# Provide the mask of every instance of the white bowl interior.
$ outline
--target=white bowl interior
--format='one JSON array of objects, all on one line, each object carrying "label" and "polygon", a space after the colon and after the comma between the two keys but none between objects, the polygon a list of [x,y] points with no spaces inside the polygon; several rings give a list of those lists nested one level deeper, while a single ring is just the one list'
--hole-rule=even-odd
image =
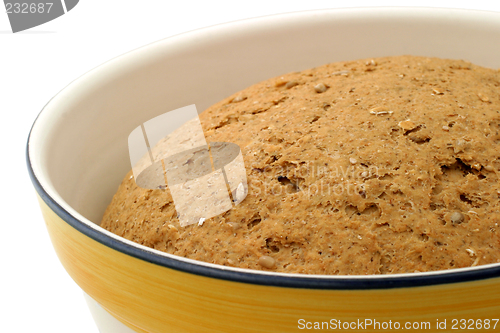
[{"label": "white bowl interior", "polygon": [[112,60],[76,80],[50,101],[36,122],[31,134],[29,153],[34,172],[44,189],[64,208],[74,215],[98,224],[104,211],[121,180],[131,167],[128,155],[127,140],[129,133],[143,122],[168,111],[195,103],[199,112],[221,99],[256,82],[288,72],[301,70],[331,62],[372,57],[407,54],[468,60],[479,65],[495,68],[500,67],[500,13],[474,11],[415,8],[367,8],[303,12],[267,17],[216,26],[173,37],[147,46]]}]

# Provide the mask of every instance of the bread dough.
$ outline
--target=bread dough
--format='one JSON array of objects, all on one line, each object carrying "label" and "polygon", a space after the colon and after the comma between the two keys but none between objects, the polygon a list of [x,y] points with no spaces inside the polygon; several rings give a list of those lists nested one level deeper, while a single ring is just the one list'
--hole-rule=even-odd
[{"label": "bread dough", "polygon": [[242,202],[225,213],[198,224],[181,227],[168,189],[144,189],[137,187],[131,173],[127,174],[104,215],[101,226],[120,236],[146,246],[180,256],[222,265],[287,273],[360,275],[433,271],[500,262],[500,181],[500,72],[463,61],[409,56],[397,56],[329,64],[300,72],[291,73],[256,84],[213,105],[199,116],[208,142],[233,142],[241,147],[247,174],[248,194]]}]

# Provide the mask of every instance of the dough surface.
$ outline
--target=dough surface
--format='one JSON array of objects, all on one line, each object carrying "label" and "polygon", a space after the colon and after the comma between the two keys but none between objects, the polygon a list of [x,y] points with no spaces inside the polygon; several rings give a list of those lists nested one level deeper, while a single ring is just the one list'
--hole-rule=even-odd
[{"label": "dough surface", "polygon": [[101,226],[122,237],[155,249],[180,256],[227,266],[291,273],[359,275],[434,271],[500,262],[500,71],[477,66],[464,61],[410,56],[398,56],[334,63],[270,79],[252,86],[223,100],[204,111],[199,117],[208,142],[233,142],[241,147],[247,174],[248,194],[242,202],[225,213],[206,220],[202,225],[180,226],[169,189],[150,190],[137,187],[131,172],[127,174],[104,215]]}]

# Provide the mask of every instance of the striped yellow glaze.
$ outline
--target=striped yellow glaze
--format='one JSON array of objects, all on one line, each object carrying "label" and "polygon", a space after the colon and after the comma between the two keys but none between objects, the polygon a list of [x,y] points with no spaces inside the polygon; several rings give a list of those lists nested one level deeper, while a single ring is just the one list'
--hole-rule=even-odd
[{"label": "striped yellow glaze", "polygon": [[[309,322],[324,322],[333,318],[343,321],[351,321],[368,318],[380,321],[430,321],[434,332],[436,319],[442,320],[447,319],[447,331],[451,330],[451,319],[500,318],[500,278],[463,283],[423,287],[376,290],[319,290],[263,286],[232,282],[188,274],[143,261],[109,248],[77,231],[59,217],[39,198],[42,210],[53,245],[64,267],[80,287],[119,320],[137,332],[288,332],[305,331],[298,328],[298,320],[303,319]],[[364,332],[375,331],[368,329]]]}]

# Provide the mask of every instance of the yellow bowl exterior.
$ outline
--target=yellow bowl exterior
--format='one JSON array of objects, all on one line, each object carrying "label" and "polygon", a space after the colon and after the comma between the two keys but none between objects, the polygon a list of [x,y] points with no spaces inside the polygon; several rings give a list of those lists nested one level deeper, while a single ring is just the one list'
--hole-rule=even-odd
[{"label": "yellow bowl exterior", "polygon": [[[446,328],[438,331],[451,331],[453,319],[492,319],[500,317],[500,278],[495,278],[466,282],[417,287],[363,290],[323,290],[268,286],[222,280],[179,271],[141,260],[108,247],[83,234],[68,224],[49,208],[39,196],[40,204],[52,242],[59,258],[66,270],[79,286],[105,309],[124,324],[138,332],[289,332],[302,331],[307,327],[314,327],[314,323],[328,322],[331,330],[336,323],[363,321],[367,319],[380,322],[399,322],[402,326],[407,322],[430,322],[431,332],[436,330],[437,321],[447,321]],[[365,332],[380,331],[377,327],[363,327]]]}]

